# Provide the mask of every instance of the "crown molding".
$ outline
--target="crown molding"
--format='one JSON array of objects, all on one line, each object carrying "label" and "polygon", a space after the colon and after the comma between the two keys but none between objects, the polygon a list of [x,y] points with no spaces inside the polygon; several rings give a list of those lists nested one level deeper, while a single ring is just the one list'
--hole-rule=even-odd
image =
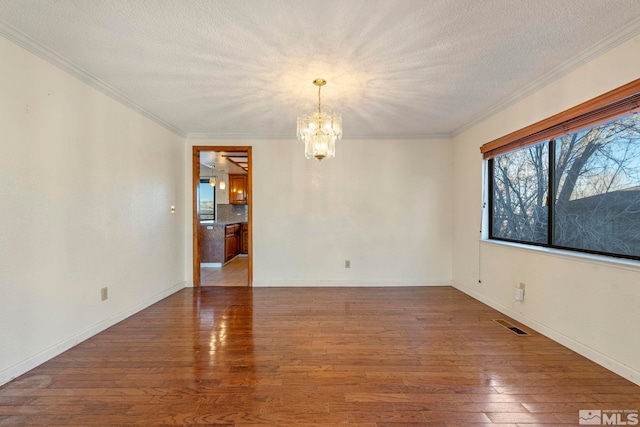
[{"label": "crown molding", "polygon": [[114,88],[45,46],[23,33],[0,20],[0,35],[45,60],[60,69],[85,83],[146,117],[180,137],[185,138],[187,133],[149,111]]},{"label": "crown molding", "polygon": [[449,133],[435,133],[433,134],[419,134],[397,135],[377,135],[373,136],[369,135],[349,135],[347,139],[356,140],[361,140],[365,139],[372,140],[391,140],[395,139],[404,140],[428,140],[451,139],[452,135]]},{"label": "crown molding", "polygon": [[[277,135],[265,136],[249,134],[229,134],[207,133],[186,133],[186,139],[191,140],[200,139],[223,140],[292,140],[297,139],[295,135]],[[340,141],[359,140],[391,140],[395,139],[406,140],[426,140],[447,139],[451,139],[452,135],[448,133],[442,133],[438,134],[412,135],[378,135],[374,136],[360,135],[348,135]]]},{"label": "crown molding", "polygon": [[272,135],[268,136],[266,135],[244,134],[238,134],[208,133],[187,133],[185,138],[189,140],[198,139],[232,140],[277,140],[290,139],[295,138],[295,136],[287,135]]},{"label": "crown molding", "polygon": [[549,72],[543,75],[526,86],[495,104],[470,122],[452,132],[450,136],[455,137],[466,131],[485,120],[550,84],[596,58],[640,34],[640,18],[636,18],[616,31],[612,33],[600,41],[595,45],[583,51],[574,57],[564,62]]}]

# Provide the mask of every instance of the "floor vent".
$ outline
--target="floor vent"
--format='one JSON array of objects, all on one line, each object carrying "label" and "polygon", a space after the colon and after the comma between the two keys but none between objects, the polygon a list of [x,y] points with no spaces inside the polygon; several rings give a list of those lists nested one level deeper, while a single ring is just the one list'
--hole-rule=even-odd
[{"label": "floor vent", "polygon": [[500,319],[494,319],[494,323],[495,322],[502,326],[511,331],[515,334],[519,336],[528,336],[529,334],[508,322],[504,320]]}]

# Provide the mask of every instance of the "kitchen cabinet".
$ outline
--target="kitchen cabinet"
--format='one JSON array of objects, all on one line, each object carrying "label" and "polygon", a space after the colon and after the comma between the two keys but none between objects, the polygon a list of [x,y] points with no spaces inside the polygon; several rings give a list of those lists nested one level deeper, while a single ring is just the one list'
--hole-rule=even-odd
[{"label": "kitchen cabinet", "polygon": [[[225,264],[243,252],[243,224],[246,230],[246,223],[234,223],[230,224],[224,223],[220,224],[201,224],[199,228],[199,240],[200,262],[204,263]],[[246,247],[248,252],[248,232],[245,231],[246,239]]]},{"label": "kitchen cabinet", "polygon": [[248,254],[249,242],[249,240],[248,223],[242,223],[241,228],[240,238],[241,240],[240,249],[240,253],[243,254]]},{"label": "kitchen cabinet", "polygon": [[225,263],[237,256],[240,252],[240,224],[234,224],[225,226]]},{"label": "kitchen cabinet", "polygon": [[238,247],[238,237],[235,234],[231,235],[225,235],[225,263],[237,256],[238,252],[237,253]]},{"label": "kitchen cabinet", "polygon": [[229,204],[247,204],[247,175],[243,175],[229,174]]}]

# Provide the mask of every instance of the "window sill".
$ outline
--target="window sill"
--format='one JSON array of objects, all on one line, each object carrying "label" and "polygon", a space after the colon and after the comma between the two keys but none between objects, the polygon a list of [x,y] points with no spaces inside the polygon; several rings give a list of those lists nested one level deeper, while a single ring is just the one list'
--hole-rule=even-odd
[{"label": "window sill", "polygon": [[590,264],[596,264],[608,267],[640,272],[640,261],[591,254],[551,248],[496,240],[483,239],[479,240],[482,245],[492,245],[504,247],[509,247],[518,250],[530,252],[541,253],[553,257],[567,259],[573,261],[582,262]]}]

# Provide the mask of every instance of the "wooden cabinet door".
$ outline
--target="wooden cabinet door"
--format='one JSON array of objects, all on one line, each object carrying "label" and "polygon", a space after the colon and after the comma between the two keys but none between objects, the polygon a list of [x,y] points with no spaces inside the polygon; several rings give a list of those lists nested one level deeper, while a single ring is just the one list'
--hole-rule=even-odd
[{"label": "wooden cabinet door", "polygon": [[236,235],[235,233],[235,255],[239,255],[241,252],[241,244],[240,233],[239,231]]},{"label": "wooden cabinet door", "polygon": [[233,258],[238,254],[237,249],[237,234],[230,234],[225,236],[225,262]]},{"label": "wooden cabinet door", "polygon": [[229,174],[229,185],[230,189],[229,194],[229,204],[247,204],[247,175],[239,175]]},{"label": "wooden cabinet door", "polygon": [[248,240],[249,235],[248,230],[248,225],[246,224],[242,224],[241,233],[241,245],[240,243],[241,248],[240,253],[244,254],[248,254],[248,249],[249,245]]}]

